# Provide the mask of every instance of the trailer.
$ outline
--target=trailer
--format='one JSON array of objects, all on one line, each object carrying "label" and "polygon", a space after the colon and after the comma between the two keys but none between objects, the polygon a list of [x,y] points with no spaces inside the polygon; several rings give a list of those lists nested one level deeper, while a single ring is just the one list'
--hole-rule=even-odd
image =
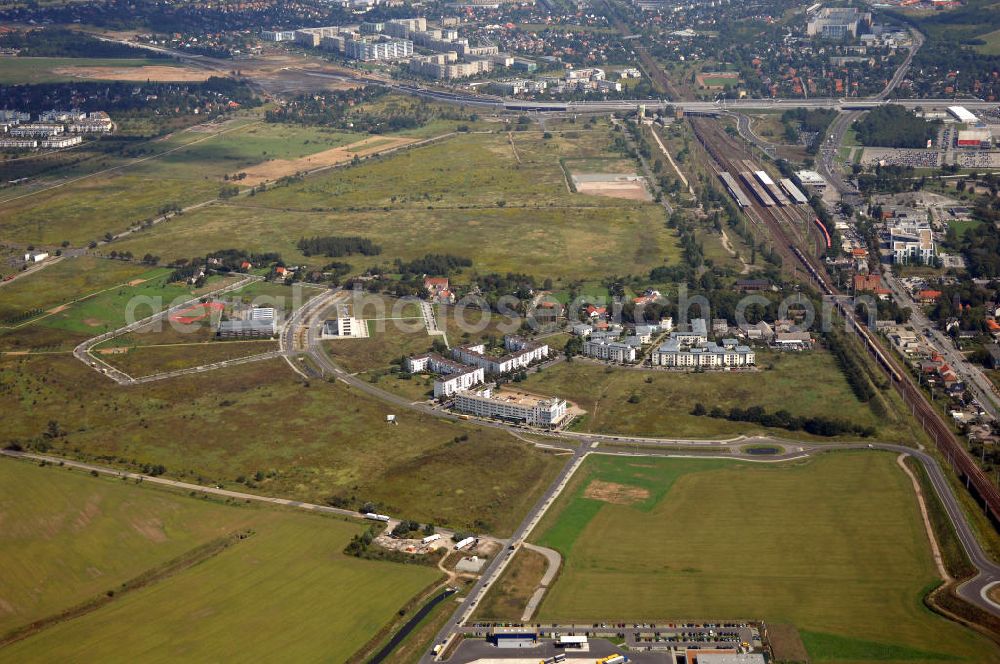
[{"label": "trailer", "polygon": [[467,537],[456,543],[453,550],[461,550],[473,544],[477,540],[473,537]]},{"label": "trailer", "polygon": [[367,519],[382,522],[388,522],[391,518],[388,516],[369,512],[364,514],[364,518]]},{"label": "trailer", "polygon": [[744,192],[740,188],[735,180],[729,172],[721,172],[718,177],[722,180],[730,194],[734,199],[740,208],[746,208],[751,206],[751,202]]},{"label": "trailer", "polygon": [[803,205],[808,203],[808,199],[798,187],[788,178],[784,178],[780,180],[781,186],[785,191],[794,203]]},{"label": "trailer", "polygon": [[425,545],[441,539],[442,536],[439,534],[433,534],[426,537],[422,538],[421,543]]},{"label": "trailer", "polygon": [[740,177],[750,189],[753,194],[760,202],[764,207],[774,207],[774,202],[749,171],[740,172]]}]

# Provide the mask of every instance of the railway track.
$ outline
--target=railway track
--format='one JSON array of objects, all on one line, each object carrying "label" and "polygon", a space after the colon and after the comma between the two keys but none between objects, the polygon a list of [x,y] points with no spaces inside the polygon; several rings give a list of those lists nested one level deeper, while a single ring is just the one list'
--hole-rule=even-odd
[{"label": "railway track", "polygon": [[[794,208],[766,207],[750,194],[750,206],[742,209],[754,223],[766,227],[772,238],[774,249],[782,256],[783,264],[794,269],[801,265],[810,280],[823,295],[830,299],[847,322],[848,327],[861,341],[866,350],[886,373],[890,381],[937,448],[972,495],[978,499],[995,525],[1000,525],[1000,491],[976,463],[939,413],[927,399],[903,366],[884,349],[872,331],[855,317],[852,301],[836,289],[824,267],[814,256],[805,254],[800,247],[810,245],[795,232],[796,224],[788,222],[806,212]],[[744,149],[719,127],[718,123],[704,118],[689,118],[696,137],[716,164],[718,170],[732,172],[747,168],[742,161]],[[809,222],[806,233],[811,237],[821,232]]]}]

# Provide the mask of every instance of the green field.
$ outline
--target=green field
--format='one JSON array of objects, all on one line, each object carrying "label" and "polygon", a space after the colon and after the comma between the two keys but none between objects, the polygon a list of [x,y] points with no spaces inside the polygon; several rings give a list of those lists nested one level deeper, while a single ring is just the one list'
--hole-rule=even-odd
[{"label": "green field", "polygon": [[0,286],[0,320],[5,320],[31,310],[47,310],[95,293],[127,283],[134,279],[143,278],[143,273],[151,273],[150,267],[130,262],[107,260],[89,255],[76,258],[65,258],[35,273]]},{"label": "green field", "polygon": [[976,46],[975,48],[978,52],[989,55],[1000,55],[1000,29],[988,33],[979,35],[976,37],[986,42],[985,44]]},{"label": "green field", "polygon": [[538,618],[544,621],[606,621],[755,619],[797,625],[814,661],[1000,661],[997,645],[930,612],[922,603],[923,594],[936,583],[936,573],[910,480],[898,467],[892,454],[835,453],[797,464],[743,464],[718,460],[589,458],[539,528],[538,543],[558,549],[566,558],[558,579],[543,602]]},{"label": "green field", "polygon": [[[0,358],[0,416],[6,424],[2,443],[20,439],[68,456],[95,459],[133,469],[144,464],[164,464],[169,477],[319,503],[331,501],[357,510],[365,501],[376,501],[387,514],[500,535],[510,532],[562,466],[562,459],[543,452],[503,432],[466,423],[453,423],[381,403],[338,382],[302,384],[283,360],[269,360],[122,389],[67,354]],[[43,434],[53,419],[67,435],[50,441]],[[387,425],[386,414],[397,414],[398,425]],[[267,477],[252,481],[258,470]]]},{"label": "green field", "polygon": [[61,622],[3,649],[2,658],[9,661],[80,660],[208,661],[227,657],[238,651],[254,653],[254,658],[302,661],[343,661],[396,616],[396,611],[440,575],[434,568],[364,561],[340,553],[361,525],[280,509],[225,505],[55,467],[44,469],[12,461],[0,462],[0,506],[5,524],[0,540],[5,566],[0,578],[0,624],[9,629],[102,595],[144,571],[151,570],[204,542],[238,531],[251,534],[208,559],[137,590],[121,593],[106,605],[74,620]]},{"label": "green field", "polygon": [[0,57],[0,84],[33,84],[80,80],[68,73],[59,73],[57,69],[76,67],[104,67],[127,68],[146,66],[174,66],[176,63],[169,59],[144,59],[61,58],[49,57]]},{"label": "green field", "polygon": [[135,378],[246,357],[278,350],[278,342],[270,340],[255,340],[251,341],[214,341],[181,343],[176,345],[159,346],[147,344],[131,348],[126,351],[108,354],[96,353],[97,357]]},{"label": "green field", "polygon": [[[753,373],[712,372],[696,373],[621,370],[583,361],[564,363],[533,375],[520,385],[536,393],[557,395],[577,404],[588,412],[574,427],[578,430],[609,434],[626,434],[684,438],[729,437],[766,430],[755,425],[689,414],[699,401],[708,409],[719,405],[724,411],[732,407],[764,406],[769,412],[784,409],[797,416],[849,417],[854,424],[877,426],[880,440],[912,441],[906,427],[876,416],[870,407],[857,400],[829,352],[819,349],[807,353],[758,352],[757,363],[761,370]],[[778,430],[771,433],[793,437],[809,437],[803,433]],[[639,401],[629,402],[634,394]]]},{"label": "green field", "polygon": [[[650,204],[571,194],[557,159],[608,156],[609,133],[600,130],[567,132],[543,142],[535,132],[515,133],[519,164],[505,135],[471,134],[309,178],[302,182],[197,211],[119,243],[120,248],[143,254],[152,250],[171,258],[234,245],[255,250],[278,250],[286,259],[316,264],[322,257],[304,258],[294,246],[299,237],[326,234],[362,234],[384,247],[381,256],[347,258],[357,270],[398,257],[409,260],[430,252],[459,254],[473,259],[476,271],[528,271],[539,276],[582,278],[613,273],[625,265],[640,273],[677,257],[675,234],[664,227],[662,211]],[[522,241],[517,243],[497,241],[514,236]]]}]

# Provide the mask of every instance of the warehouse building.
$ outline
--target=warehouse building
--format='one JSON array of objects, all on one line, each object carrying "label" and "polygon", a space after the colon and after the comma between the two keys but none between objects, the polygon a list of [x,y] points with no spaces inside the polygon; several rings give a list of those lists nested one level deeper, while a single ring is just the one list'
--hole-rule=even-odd
[{"label": "warehouse building", "polygon": [[807,24],[807,36],[817,36],[827,39],[839,40],[847,36],[856,37],[861,33],[870,31],[872,24],[872,14],[868,12],[862,12],[855,8],[836,8],[829,7],[821,9]]},{"label": "warehouse building", "polygon": [[537,632],[528,628],[520,627],[494,627],[488,639],[489,642],[500,648],[535,648],[538,644],[538,637]]},{"label": "warehouse building", "polygon": [[957,148],[989,149],[992,145],[992,135],[989,129],[983,128],[975,128],[977,129],[959,130],[957,137]]},{"label": "warehouse building", "polygon": [[978,122],[978,118],[974,114],[964,107],[960,106],[950,106],[947,110],[959,123],[974,123]]},{"label": "warehouse building", "polygon": [[269,338],[275,336],[277,332],[276,320],[254,320],[228,320],[220,322],[217,331],[217,335],[222,338]]}]

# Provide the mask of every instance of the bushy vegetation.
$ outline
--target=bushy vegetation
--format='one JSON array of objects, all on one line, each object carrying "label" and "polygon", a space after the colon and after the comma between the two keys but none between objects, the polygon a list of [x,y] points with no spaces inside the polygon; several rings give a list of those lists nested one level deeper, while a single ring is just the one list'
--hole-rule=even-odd
[{"label": "bushy vegetation", "polygon": [[195,109],[207,114],[226,112],[238,107],[253,108],[261,103],[243,81],[225,77],[211,77],[200,83],[132,82],[84,82],[33,84],[0,86],[0,108],[15,108],[27,112],[36,113],[54,108],[78,108],[83,111],[107,111],[118,119],[123,115],[191,116]]},{"label": "bushy vegetation", "polygon": [[717,406],[707,411],[703,404],[697,403],[692,411],[693,415],[707,416],[731,421],[755,423],[767,427],[780,428],[792,431],[802,431],[814,435],[829,437],[852,434],[868,438],[876,433],[875,427],[866,427],[854,424],[846,420],[814,416],[810,417],[800,417],[791,415],[788,411],[780,410],[770,414],[761,406],[753,406],[746,408],[732,407],[727,412]]},{"label": "bushy vegetation", "polygon": [[405,263],[400,259],[395,260],[395,267],[400,274],[443,276],[448,276],[464,267],[472,267],[472,259],[446,254],[428,254],[423,257]]},{"label": "bushy vegetation", "polygon": [[374,244],[371,240],[357,236],[317,236],[310,238],[301,238],[296,245],[301,252],[306,256],[321,255],[329,257],[336,257],[349,256],[357,254],[368,256],[378,255],[381,251],[381,246]]},{"label": "bushy vegetation", "polygon": [[972,276],[979,278],[993,278],[1000,277],[1000,232],[995,223],[1000,220],[1000,210],[983,201],[977,208],[977,216],[987,222],[980,224],[966,232],[961,243],[961,250],[966,260],[968,270]]},{"label": "bushy vegetation", "polygon": [[116,42],[103,41],[89,35],[62,28],[30,29],[24,32],[12,31],[0,36],[0,48],[18,49],[21,57],[77,57],[100,58],[146,58],[167,59],[169,55]]},{"label": "bushy vegetation", "polygon": [[924,148],[927,142],[936,136],[939,122],[928,122],[914,115],[904,107],[899,105],[887,105],[872,110],[854,124],[859,141],[866,146],[874,146],[904,148]]},{"label": "bushy vegetation", "polygon": [[803,108],[799,108],[786,111],[780,116],[785,129],[785,139],[791,143],[798,143],[800,139],[800,131],[809,134],[816,134],[809,142],[807,146],[809,154],[816,154],[827,129],[838,113],[835,109],[817,109],[811,110]]}]

